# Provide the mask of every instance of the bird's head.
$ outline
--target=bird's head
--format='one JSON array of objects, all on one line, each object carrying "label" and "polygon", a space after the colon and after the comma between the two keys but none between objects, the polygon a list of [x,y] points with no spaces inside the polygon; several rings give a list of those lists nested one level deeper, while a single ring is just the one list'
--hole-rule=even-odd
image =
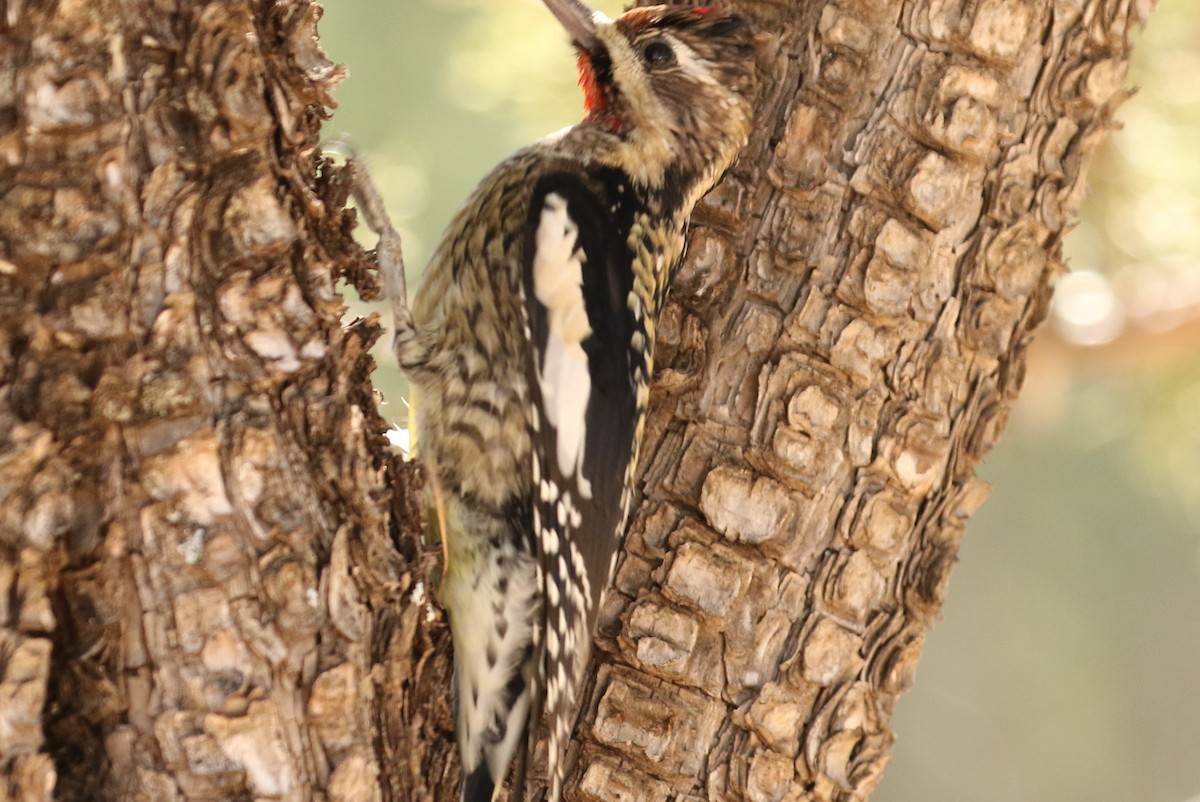
[{"label": "bird's head", "polygon": [[632,9],[613,20],[575,0],[543,0],[571,37],[578,53],[581,86],[585,95],[586,118],[579,127],[589,149],[624,168],[634,179],[653,189],[680,182],[686,191],[696,187],[705,192],[730,165],[749,136],[754,98],[757,88],[755,36],[744,17],[709,6],[666,5]]}]

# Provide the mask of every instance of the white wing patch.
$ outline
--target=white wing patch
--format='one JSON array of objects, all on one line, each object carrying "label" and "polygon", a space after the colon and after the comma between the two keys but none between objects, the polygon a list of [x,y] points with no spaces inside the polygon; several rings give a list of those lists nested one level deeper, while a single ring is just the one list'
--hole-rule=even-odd
[{"label": "white wing patch", "polygon": [[539,367],[538,376],[546,417],[556,430],[558,468],[564,477],[576,476],[581,495],[591,498],[590,486],[581,472],[586,434],[585,415],[591,391],[591,381],[587,356],[581,344],[592,333],[583,296],[583,263],[587,257],[577,249],[578,227],[568,214],[566,200],[555,192],[546,196],[537,231],[532,273],[534,296],[547,309],[548,333],[543,365]]}]

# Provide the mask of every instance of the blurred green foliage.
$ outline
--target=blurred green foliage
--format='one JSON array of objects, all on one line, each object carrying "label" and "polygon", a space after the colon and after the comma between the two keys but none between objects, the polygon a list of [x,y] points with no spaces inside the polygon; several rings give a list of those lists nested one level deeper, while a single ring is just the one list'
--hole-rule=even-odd
[{"label": "blurred green foliage", "polygon": [[[1070,315],[1063,311],[1032,351],[1026,388],[1006,436],[981,471],[996,490],[968,528],[942,620],[928,637],[915,688],[902,699],[895,721],[899,743],[874,802],[1061,802],[1178,802],[1200,796],[1200,346],[1200,8],[1196,0],[1163,0],[1135,52],[1130,81],[1141,90],[1119,113],[1125,125],[1092,167],[1093,193],[1066,250],[1072,269],[1096,274],[1085,291],[1064,282],[1059,306],[1115,316],[1092,347],[1076,346]],[[440,231],[477,180],[513,149],[580,117],[571,50],[538,0],[340,0],[329,4],[321,28],[325,51],[351,68],[329,134],[346,131],[366,153],[404,240],[412,282]],[[402,395],[397,372],[381,344],[378,385],[388,400]],[[401,422],[404,410],[394,403],[384,410]],[[594,3],[614,15],[620,3]]]}]

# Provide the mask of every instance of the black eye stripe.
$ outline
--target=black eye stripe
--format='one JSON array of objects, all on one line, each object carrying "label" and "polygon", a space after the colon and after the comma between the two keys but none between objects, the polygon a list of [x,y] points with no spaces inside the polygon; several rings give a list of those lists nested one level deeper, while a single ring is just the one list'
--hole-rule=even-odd
[{"label": "black eye stripe", "polygon": [[745,27],[745,19],[739,16],[732,16],[727,19],[714,24],[710,29],[710,34],[716,36],[725,36]]}]

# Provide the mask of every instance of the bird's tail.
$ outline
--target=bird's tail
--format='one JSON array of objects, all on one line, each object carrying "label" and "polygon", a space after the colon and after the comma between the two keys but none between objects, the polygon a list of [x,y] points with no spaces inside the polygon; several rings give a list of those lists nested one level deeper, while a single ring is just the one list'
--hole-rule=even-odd
[{"label": "bird's tail", "polygon": [[481,761],[476,768],[464,777],[461,796],[461,802],[492,802],[496,789],[495,784],[491,775],[486,761]]}]

